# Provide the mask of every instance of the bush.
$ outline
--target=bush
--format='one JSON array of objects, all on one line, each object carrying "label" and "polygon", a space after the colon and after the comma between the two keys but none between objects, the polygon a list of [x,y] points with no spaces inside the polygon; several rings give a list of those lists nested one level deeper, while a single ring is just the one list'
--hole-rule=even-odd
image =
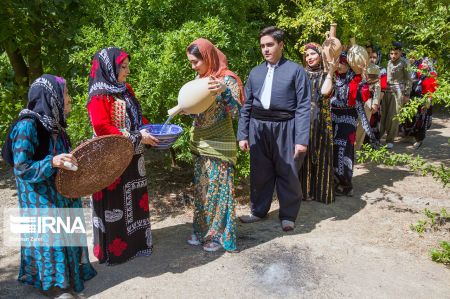
[{"label": "bush", "polygon": [[[87,80],[92,57],[96,51],[104,47],[114,45],[122,48],[131,55],[131,73],[128,79],[142,105],[143,113],[152,123],[163,123],[167,117],[167,110],[176,105],[178,91],[183,84],[196,77],[187,60],[185,50],[188,44],[199,37],[208,38],[226,54],[229,62],[229,67],[245,80],[250,69],[262,60],[258,46],[257,35],[264,19],[260,15],[268,14],[269,5],[264,1],[257,4],[240,1],[232,1],[226,4],[221,1],[200,1],[195,3],[184,1],[164,1],[159,5],[136,0],[130,7],[119,4],[100,5],[99,10],[113,12],[115,16],[113,20],[108,17],[98,19],[96,23],[84,24],[75,38],[76,50],[69,54],[69,67],[72,71],[73,111],[69,119],[69,132],[74,144],[92,136],[92,131],[90,127],[85,106],[87,99]],[[187,144],[189,139],[189,130],[193,120],[187,116],[177,116],[171,121],[183,127],[184,133],[174,145],[178,160],[190,162],[191,158]],[[248,154],[238,153],[237,177],[249,175]],[[215,8],[208,11],[205,17],[199,16],[197,12],[211,6]],[[106,16],[112,15],[106,12]]]},{"label": "bush", "polygon": [[19,92],[18,87],[14,83],[14,76],[13,71],[11,67],[5,53],[0,56],[0,124],[0,146],[2,145],[5,139],[7,131],[12,121],[16,118],[21,109],[25,106],[25,102],[18,96]]},{"label": "bush", "polygon": [[431,254],[432,260],[439,263],[450,264],[450,242],[442,241],[440,244],[441,250],[437,249],[432,249]]}]

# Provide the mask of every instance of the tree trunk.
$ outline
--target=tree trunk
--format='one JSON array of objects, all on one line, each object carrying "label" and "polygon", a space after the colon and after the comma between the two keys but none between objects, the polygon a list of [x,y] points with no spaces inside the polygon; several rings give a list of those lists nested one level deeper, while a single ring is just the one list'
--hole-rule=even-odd
[{"label": "tree trunk", "polygon": [[29,84],[28,72],[28,68],[25,62],[22,54],[20,50],[17,46],[14,40],[12,38],[4,41],[3,46],[6,52],[12,67],[13,67],[15,80],[19,87],[22,99],[23,97],[26,101],[26,92],[28,88]]},{"label": "tree trunk", "polygon": [[32,82],[43,74],[43,69],[41,55],[41,43],[40,39],[37,39],[33,46],[30,49],[29,54],[28,52],[29,73],[29,84],[33,83]]},{"label": "tree trunk", "polygon": [[[35,36],[34,41],[30,48],[28,50],[27,54],[29,70],[29,83],[31,84],[32,82],[43,74],[43,70],[41,52],[42,41],[41,37],[42,33],[41,31],[42,27],[42,20],[34,19],[30,22],[31,30]],[[41,13],[37,11],[37,17]]]}]

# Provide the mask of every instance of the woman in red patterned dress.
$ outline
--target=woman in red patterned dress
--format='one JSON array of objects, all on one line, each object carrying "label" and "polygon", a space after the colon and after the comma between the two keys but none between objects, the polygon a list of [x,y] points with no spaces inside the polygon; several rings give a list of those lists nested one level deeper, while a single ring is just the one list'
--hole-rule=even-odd
[{"label": "woman in red patterned dress", "polygon": [[152,252],[152,239],[150,222],[146,172],[143,152],[144,144],[155,146],[158,140],[140,127],[148,121],[142,116],[140,104],[137,100],[131,87],[126,81],[129,71],[130,55],[118,48],[110,47],[96,53],[93,60],[89,80],[89,97],[87,107],[95,136],[115,134],[127,136],[134,145],[134,155],[132,161],[122,175],[112,184],[92,196],[94,240],[94,254],[100,262],[109,265],[118,264],[139,256],[149,256]]}]

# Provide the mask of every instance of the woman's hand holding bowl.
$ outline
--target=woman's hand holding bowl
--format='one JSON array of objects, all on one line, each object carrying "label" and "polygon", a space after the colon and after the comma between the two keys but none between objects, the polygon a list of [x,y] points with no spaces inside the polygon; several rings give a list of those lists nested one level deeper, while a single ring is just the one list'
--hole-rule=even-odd
[{"label": "woman's hand holding bowl", "polygon": [[141,131],[140,129],[141,136],[142,134],[142,140],[141,138],[142,143],[146,144],[147,145],[153,146],[157,146],[159,142],[159,140],[155,137],[149,133],[147,129],[142,129]]}]

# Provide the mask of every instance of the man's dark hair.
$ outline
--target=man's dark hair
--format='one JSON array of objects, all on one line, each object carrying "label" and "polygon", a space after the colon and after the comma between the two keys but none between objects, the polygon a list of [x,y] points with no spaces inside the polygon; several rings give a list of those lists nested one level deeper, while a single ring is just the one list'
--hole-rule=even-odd
[{"label": "man's dark hair", "polygon": [[393,44],[392,45],[390,50],[400,50],[401,52],[402,48],[402,44],[399,42],[395,41],[391,43]]},{"label": "man's dark hair", "polygon": [[283,42],[284,42],[285,35],[285,31],[274,26],[270,26],[265,28],[260,31],[259,38],[260,40],[263,36],[267,36],[268,35],[275,39],[278,43]]},{"label": "man's dark hair", "polygon": [[187,48],[187,52],[192,55],[196,57],[197,59],[202,60],[203,60],[203,58],[201,54],[197,44],[192,44]]}]

